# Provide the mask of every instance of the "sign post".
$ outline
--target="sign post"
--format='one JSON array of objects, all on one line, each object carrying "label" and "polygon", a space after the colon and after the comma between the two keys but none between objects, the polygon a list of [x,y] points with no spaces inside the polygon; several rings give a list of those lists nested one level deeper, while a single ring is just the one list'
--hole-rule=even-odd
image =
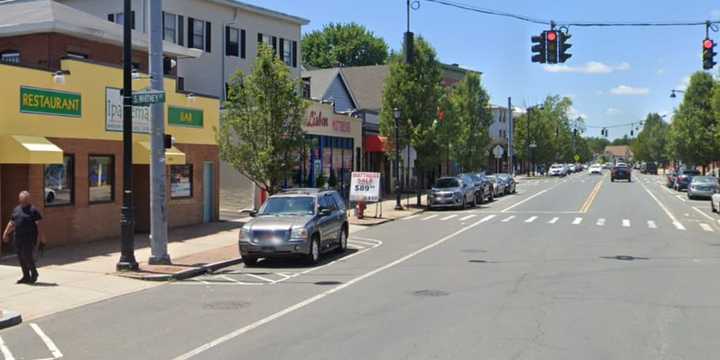
[{"label": "sign post", "polygon": [[500,159],[503,157],[504,153],[504,149],[501,145],[497,144],[493,149],[493,155],[495,156],[496,160],[496,172],[500,172]]},{"label": "sign post", "polygon": [[149,106],[153,104],[165,103],[165,92],[156,90],[147,90],[145,91],[133,92],[133,106]]}]

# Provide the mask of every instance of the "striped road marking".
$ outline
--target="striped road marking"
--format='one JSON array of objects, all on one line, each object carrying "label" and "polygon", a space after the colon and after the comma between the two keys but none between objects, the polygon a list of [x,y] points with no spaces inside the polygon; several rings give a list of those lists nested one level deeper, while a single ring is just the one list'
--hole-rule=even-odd
[{"label": "striped road marking", "polygon": [[704,231],[709,232],[714,232],[713,228],[709,225],[704,223],[700,223],[700,226]]},{"label": "striped road marking", "polygon": [[687,229],[679,222],[676,221],[672,224],[679,230],[685,231]]},{"label": "striped road marking", "polygon": [[559,219],[559,217],[555,217],[551,219],[548,223],[549,224],[553,224],[557,223],[557,222]]},{"label": "striped road marking", "polygon": [[470,215],[466,216],[460,219],[460,221],[465,221],[472,218],[478,216],[476,215]]},{"label": "striped road marking", "polygon": [[538,217],[539,216],[533,216],[531,217],[526,220],[525,219],[525,223],[531,223],[535,221]]},{"label": "striped road marking", "polygon": [[657,226],[655,222],[653,221],[647,221],[648,228],[653,229],[657,229]]},{"label": "striped road marking", "polygon": [[606,222],[606,219],[605,218],[601,218],[597,220],[596,225],[599,226],[604,226]]},{"label": "striped road marking", "polygon": [[414,219],[419,217],[421,215],[416,215],[418,214],[410,216],[400,219],[403,220],[409,220]]},{"label": "striped road marking", "polygon": [[501,222],[505,223],[509,222],[515,218],[516,216],[512,215],[514,216],[510,216],[502,220]]},{"label": "striped road marking", "polygon": [[578,225],[582,223],[583,219],[583,218],[580,217],[576,217],[572,223],[574,225]]},{"label": "striped road marking", "polygon": [[431,215],[426,217],[420,220],[425,221],[426,221],[434,218],[438,216],[436,213],[435,215]]},{"label": "striped road marking", "polygon": [[452,214],[454,215],[450,215],[440,219],[442,221],[446,221],[453,218],[459,216],[456,214]]},{"label": "striped road marking", "polygon": [[631,225],[631,224],[630,220],[626,219],[623,219],[622,222],[622,226],[625,227],[630,227]]}]

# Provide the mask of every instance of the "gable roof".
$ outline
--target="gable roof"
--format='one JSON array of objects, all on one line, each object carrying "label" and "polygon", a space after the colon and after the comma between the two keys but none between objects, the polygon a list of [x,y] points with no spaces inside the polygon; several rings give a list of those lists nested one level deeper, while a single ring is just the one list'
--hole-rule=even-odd
[{"label": "gable roof", "polygon": [[[74,36],[80,38],[121,46],[123,45],[123,26],[105,20],[52,0],[29,0],[27,1],[0,1],[0,37],[6,37],[42,33],[59,33]],[[185,48],[164,40],[163,47],[166,54],[182,58],[197,58],[203,53],[199,50]],[[147,35],[133,30],[132,35],[133,49],[147,51],[149,46]]]},{"label": "gable roof", "polygon": [[605,151],[605,153],[618,157],[632,156],[633,155],[631,150],[629,146],[625,145],[619,145],[615,146],[606,146]]},{"label": "gable roof", "polygon": [[299,25],[307,25],[310,21],[304,18],[299,17],[287,14],[277,11],[250,4],[236,0],[208,0],[211,2],[232,7],[241,9],[246,11],[265,16],[282,20]]}]

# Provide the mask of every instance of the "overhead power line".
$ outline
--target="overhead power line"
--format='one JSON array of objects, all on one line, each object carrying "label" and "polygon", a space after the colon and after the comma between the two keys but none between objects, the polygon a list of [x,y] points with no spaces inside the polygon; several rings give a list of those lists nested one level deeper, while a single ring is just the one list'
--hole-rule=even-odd
[{"label": "overhead power line", "polygon": [[483,8],[473,5],[447,0],[424,0],[424,1],[487,15],[503,17],[540,25],[555,25],[566,26],[589,27],[662,27],[685,26],[704,26],[710,24],[720,24],[720,20],[706,21],[652,21],[630,22],[621,22],[611,21],[607,22],[601,21],[555,21],[530,17],[525,15]]}]

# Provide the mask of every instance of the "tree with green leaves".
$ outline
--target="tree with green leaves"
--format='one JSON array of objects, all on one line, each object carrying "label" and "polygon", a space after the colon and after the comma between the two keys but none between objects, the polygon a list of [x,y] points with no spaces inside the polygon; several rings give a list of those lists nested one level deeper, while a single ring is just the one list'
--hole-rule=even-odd
[{"label": "tree with green leaves", "polygon": [[669,125],[663,121],[662,117],[656,113],[649,113],[645,120],[642,131],[638,135],[636,140],[633,145],[632,149],[636,160],[647,162],[654,162],[662,164],[667,163],[667,155],[666,150],[667,146]]},{"label": "tree with green leaves", "polygon": [[676,111],[670,128],[669,147],[671,154],[686,165],[697,166],[703,166],[703,173],[707,165],[718,157],[720,153],[716,136],[718,129],[718,122],[714,112],[712,103],[714,90],[716,86],[715,81],[710,74],[700,71],[691,76],[690,83],[686,91],[682,102]]},{"label": "tree with green leaves", "polygon": [[608,139],[604,137],[587,137],[586,140],[589,148],[593,155],[603,155],[605,148],[611,143]]},{"label": "tree with green leaves", "polygon": [[219,129],[216,129],[216,139],[219,146],[220,158],[232,165],[235,169],[262,189],[271,194],[278,192],[282,183],[290,174],[297,163],[304,139],[302,124],[306,104],[299,94],[300,83],[293,79],[288,67],[274,55],[271,48],[261,45],[252,72],[246,77],[240,69],[231,78],[228,90],[228,98],[224,105]]},{"label": "tree with green leaves", "polygon": [[302,41],[303,63],[309,67],[324,68],[386,64],[388,58],[388,46],[384,39],[378,37],[361,25],[354,23],[343,24],[337,23],[329,23],[322,30],[310,32],[303,37]]},{"label": "tree with green leaves", "polygon": [[[572,147],[572,126],[569,114],[572,104],[571,98],[561,97],[556,95],[547,97],[541,106],[529,108],[526,113],[519,117],[515,123],[515,135],[514,133],[516,155],[520,160],[530,161],[534,160],[535,164],[549,164],[553,162],[572,162],[575,154]],[[527,149],[530,143],[536,143],[535,149]],[[528,127],[528,118],[530,123]]]},{"label": "tree with green leaves", "polygon": [[458,124],[451,140],[454,144],[452,148],[452,157],[464,170],[477,170],[487,163],[487,157],[491,140],[489,132],[489,128],[492,122],[492,113],[490,107],[488,94],[482,85],[479,73],[469,72],[463,80],[450,90],[450,102],[453,109],[452,114]]},{"label": "tree with green leaves", "polygon": [[[417,153],[415,165],[421,175],[432,169],[441,162],[441,154],[438,150],[437,134],[438,104],[442,91],[440,83],[442,74],[435,50],[422,37],[418,37],[415,42],[415,56],[412,64],[406,64],[401,56],[394,56],[390,62],[389,75],[385,82],[380,119],[380,130],[382,135],[388,137],[394,150],[394,135],[395,129],[394,109],[398,109],[401,115],[400,128],[401,137],[400,142],[401,147],[407,144],[408,140]],[[394,151],[388,148],[390,157],[394,158]]]}]

